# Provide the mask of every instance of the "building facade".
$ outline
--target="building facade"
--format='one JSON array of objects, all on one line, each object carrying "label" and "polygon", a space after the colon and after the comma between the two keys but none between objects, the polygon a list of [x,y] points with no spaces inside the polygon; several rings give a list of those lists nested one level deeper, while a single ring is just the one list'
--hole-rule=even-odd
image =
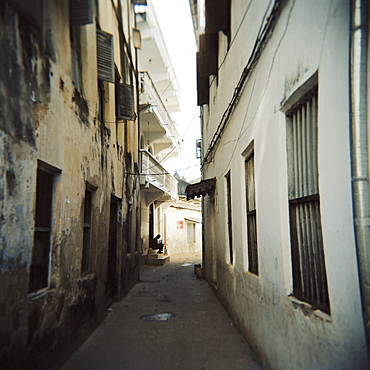
[{"label": "building facade", "polygon": [[165,202],[177,199],[177,180],[166,170],[165,165],[166,160],[178,155],[181,149],[180,138],[175,122],[171,119],[171,114],[180,110],[179,89],[175,73],[170,60],[152,2],[148,0],[146,7],[137,7],[136,18],[137,27],[140,31],[142,43],[141,48],[138,53],[139,63],[139,85],[140,143],[140,182],[141,218],[142,254],[144,258],[148,253],[151,239],[160,233],[165,244],[165,237],[164,208]]},{"label": "building facade", "polygon": [[200,1],[190,0],[198,36],[198,102],[202,111],[202,182],[187,187],[188,198],[203,195],[204,243],[204,269],[206,278],[228,310],[236,324],[269,369],[306,369],[369,368],[366,331],[369,326],[369,267],[367,263],[369,247],[369,153],[367,145],[369,123],[367,119],[368,99],[368,10],[364,1],[349,1],[336,0],[328,2],[299,0],[273,1],[210,0]]},{"label": "building facade", "polygon": [[3,102],[0,112],[0,201],[1,207],[0,244],[0,355],[1,367],[46,366],[49,359],[53,361],[88,335],[101,322],[110,303],[122,297],[138,279],[140,260],[140,207],[137,49],[134,44],[139,37],[135,24],[134,5],[143,1],[116,0],[46,1],[29,2],[16,0],[1,2],[0,9],[0,94]]}]

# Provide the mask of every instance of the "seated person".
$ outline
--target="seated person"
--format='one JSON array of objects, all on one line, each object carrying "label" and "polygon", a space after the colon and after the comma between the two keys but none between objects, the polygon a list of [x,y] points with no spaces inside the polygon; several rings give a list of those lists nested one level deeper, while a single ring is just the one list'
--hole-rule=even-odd
[{"label": "seated person", "polygon": [[163,246],[164,246],[160,239],[161,235],[159,234],[154,238],[152,240],[150,246],[153,250],[159,250],[158,253],[163,253]]}]

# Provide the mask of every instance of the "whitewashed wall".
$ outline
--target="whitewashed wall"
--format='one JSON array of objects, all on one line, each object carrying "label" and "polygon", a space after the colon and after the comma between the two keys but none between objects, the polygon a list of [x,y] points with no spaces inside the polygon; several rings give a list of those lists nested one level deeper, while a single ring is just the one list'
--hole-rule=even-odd
[{"label": "whitewashed wall", "polygon": [[[365,345],[353,228],[350,175],[348,78],[350,6],[348,1],[287,1],[273,33],[246,85],[240,100],[216,150],[213,162],[204,167],[203,178],[217,178],[213,207],[209,206],[210,198],[206,200],[208,213],[214,208],[213,213],[206,218],[205,237],[207,280],[217,281],[218,294],[229,310],[233,318],[251,344],[260,354],[266,366],[277,369],[329,369],[368,368]],[[292,297],[292,279],[287,176],[286,129],[285,115],[281,109],[285,101],[317,72],[319,104],[318,121],[318,143],[319,181],[324,248],[331,309],[331,316],[314,309]],[[232,38],[249,4],[249,10],[220,70],[218,84],[212,83],[209,108],[204,107],[203,145],[206,150],[228,104],[251,52],[260,23],[270,1],[253,2],[234,0],[232,4]],[[246,228],[244,158],[242,154],[254,140],[259,267],[259,277],[249,273]],[[226,187],[225,174],[231,170],[234,263],[230,265],[228,254]],[[227,47],[226,37],[221,32],[219,61],[223,60]]]}]

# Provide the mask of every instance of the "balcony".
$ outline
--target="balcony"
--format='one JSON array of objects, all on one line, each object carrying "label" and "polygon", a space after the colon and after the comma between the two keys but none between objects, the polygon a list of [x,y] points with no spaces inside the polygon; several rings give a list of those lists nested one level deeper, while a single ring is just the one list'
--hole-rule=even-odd
[{"label": "balcony", "polygon": [[179,144],[180,140],[180,137],[176,127],[169,114],[148,73],[146,72],[139,72],[140,86],[140,115],[141,129],[145,134],[154,148],[156,156],[161,151],[163,155],[170,151],[173,147],[178,146],[171,154],[171,156],[177,156],[180,148]]},{"label": "balcony", "polygon": [[178,197],[177,192],[177,180],[170,174],[164,168],[148,151],[141,149],[140,154],[141,167],[140,184],[143,188],[148,190],[144,192],[146,204],[148,207],[152,202],[157,201],[177,200]]}]

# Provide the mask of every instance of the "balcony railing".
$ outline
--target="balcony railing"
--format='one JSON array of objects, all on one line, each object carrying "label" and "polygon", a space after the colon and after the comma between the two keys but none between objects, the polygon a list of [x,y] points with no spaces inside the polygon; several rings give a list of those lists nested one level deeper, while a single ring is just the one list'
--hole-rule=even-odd
[{"label": "balcony railing", "polygon": [[[141,167],[140,184],[154,187],[153,191],[160,191],[164,193],[162,197],[170,197],[177,200],[177,185],[178,181],[170,174],[164,168],[148,151],[141,149],[140,152]],[[150,193],[150,187],[149,190]]]},{"label": "balcony railing", "polygon": [[156,114],[166,132],[166,136],[172,141],[175,146],[180,140],[180,136],[175,125],[170,116],[156,89],[154,84],[147,72],[139,72],[140,86],[140,104],[146,104],[150,105],[150,109]]}]

